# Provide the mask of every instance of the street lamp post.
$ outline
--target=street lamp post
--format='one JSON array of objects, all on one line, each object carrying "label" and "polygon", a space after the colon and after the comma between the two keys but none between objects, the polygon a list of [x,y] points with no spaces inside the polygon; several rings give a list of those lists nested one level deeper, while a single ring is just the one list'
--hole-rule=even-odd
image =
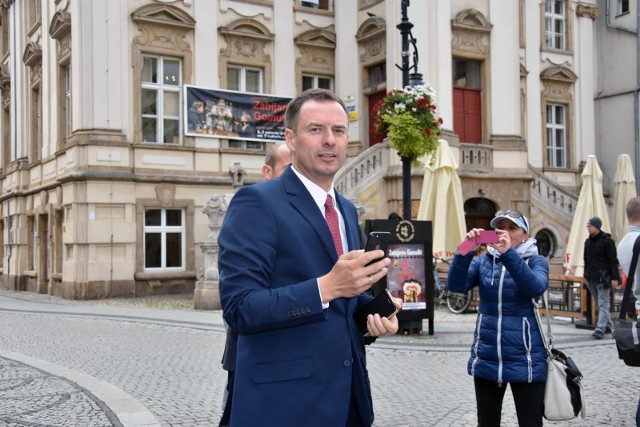
[{"label": "street lamp post", "polygon": [[[408,19],[407,10],[411,0],[402,0],[401,6],[402,14],[401,22],[395,27],[400,30],[402,43],[402,66],[395,65],[402,71],[402,82],[403,88],[409,86],[424,84],[421,73],[417,73],[418,57],[416,45],[416,41],[411,32],[413,25]],[[403,203],[403,219],[412,220],[411,193],[411,169],[412,163],[415,159],[402,157],[402,181]],[[413,65],[410,65],[410,45],[413,45]]]}]

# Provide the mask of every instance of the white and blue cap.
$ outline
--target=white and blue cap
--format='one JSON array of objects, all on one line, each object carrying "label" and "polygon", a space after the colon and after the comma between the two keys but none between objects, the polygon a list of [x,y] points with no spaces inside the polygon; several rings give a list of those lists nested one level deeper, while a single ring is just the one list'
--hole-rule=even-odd
[{"label": "white and blue cap", "polygon": [[495,217],[491,220],[490,225],[494,229],[502,219],[506,219],[512,222],[522,229],[527,233],[529,233],[529,222],[524,214],[517,210],[500,210],[496,212]]}]

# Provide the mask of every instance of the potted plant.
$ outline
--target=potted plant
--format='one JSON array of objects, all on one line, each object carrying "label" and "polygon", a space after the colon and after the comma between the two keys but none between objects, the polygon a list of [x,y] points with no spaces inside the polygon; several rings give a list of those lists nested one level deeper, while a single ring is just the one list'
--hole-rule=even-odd
[{"label": "potted plant", "polygon": [[373,127],[376,133],[388,138],[390,144],[398,153],[402,159],[418,160],[425,155],[430,155],[432,163],[435,158],[434,154],[437,150],[442,118],[438,116],[435,100],[435,92],[430,85],[419,85],[415,86],[408,86],[401,90],[395,90],[389,91],[384,99],[374,106],[375,116]]}]

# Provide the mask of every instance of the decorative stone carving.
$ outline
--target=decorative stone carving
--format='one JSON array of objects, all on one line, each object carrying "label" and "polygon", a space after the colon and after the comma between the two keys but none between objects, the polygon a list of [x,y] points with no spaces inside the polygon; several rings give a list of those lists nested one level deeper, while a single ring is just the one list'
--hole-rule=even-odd
[{"label": "decorative stone carving", "polygon": [[156,193],[156,197],[163,207],[167,207],[172,206],[175,196],[176,189],[174,184],[164,183],[159,184],[155,187]]},{"label": "decorative stone carving", "polygon": [[229,173],[232,179],[232,186],[235,188],[243,186],[243,183],[246,172],[242,166],[240,162],[235,162],[233,166],[230,168]]},{"label": "decorative stone carving", "polygon": [[576,9],[576,15],[579,17],[587,18],[591,19],[595,21],[598,15],[599,10],[598,7],[588,4],[583,3],[579,3]]},{"label": "decorative stone carving", "polygon": [[452,28],[452,49],[454,50],[475,53],[480,53],[485,56],[489,56],[490,43],[489,38],[492,26],[483,14],[477,10],[471,8],[459,12],[451,22]]},{"label": "decorative stone carving", "polygon": [[221,226],[221,220],[227,209],[227,203],[224,196],[216,195],[212,195],[208,200],[201,211],[209,217],[209,227],[211,231],[207,240],[200,245],[204,255],[204,266],[199,271],[198,269],[196,287],[194,293],[194,309],[211,310],[220,309],[221,307],[219,292],[219,271],[217,266],[219,249],[217,240]]},{"label": "decorative stone carving", "polygon": [[208,227],[212,230],[208,237],[209,241],[213,241],[217,240],[217,231],[219,231],[221,220],[227,210],[227,203],[224,196],[214,195],[209,198],[209,199],[201,211],[209,217],[209,223]]}]

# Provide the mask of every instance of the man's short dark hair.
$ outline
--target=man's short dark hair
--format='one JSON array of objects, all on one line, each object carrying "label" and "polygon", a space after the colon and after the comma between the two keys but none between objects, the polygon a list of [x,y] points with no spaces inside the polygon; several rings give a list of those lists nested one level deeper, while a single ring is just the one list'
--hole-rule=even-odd
[{"label": "man's short dark hair", "polygon": [[300,109],[304,103],[311,100],[322,101],[334,101],[340,104],[348,118],[348,113],[345,103],[334,93],[325,89],[308,89],[301,94],[290,101],[286,109],[285,116],[285,127],[294,131],[295,132],[297,128]]},{"label": "man's short dark hair", "polygon": [[627,204],[626,211],[627,217],[630,222],[640,222],[640,196],[636,196],[629,200]]}]

